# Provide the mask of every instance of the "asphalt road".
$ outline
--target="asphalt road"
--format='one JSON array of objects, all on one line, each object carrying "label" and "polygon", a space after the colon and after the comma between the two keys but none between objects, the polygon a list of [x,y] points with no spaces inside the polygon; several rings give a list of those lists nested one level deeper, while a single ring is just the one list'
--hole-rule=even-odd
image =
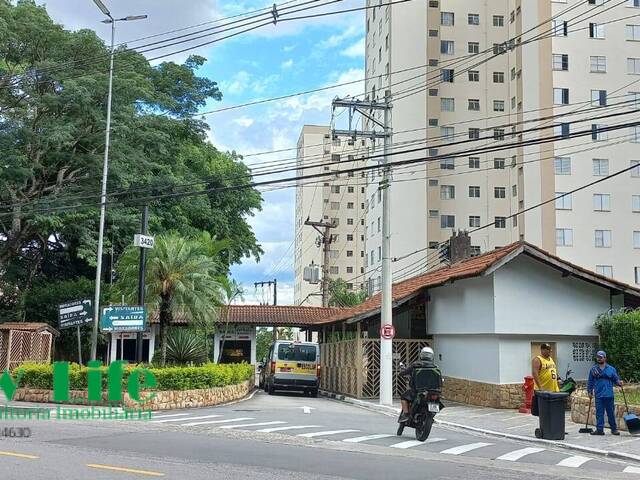
[{"label": "asphalt road", "polygon": [[260,391],[252,399],[226,406],[157,413],[151,421],[77,421],[65,420],[2,422],[2,426],[30,426],[33,435],[28,439],[0,438],[0,479],[104,479],[157,477],[183,479],[224,479],[228,478],[267,479],[305,479],[344,478],[368,480],[399,479],[514,479],[532,475],[536,478],[640,478],[640,466],[553,449],[537,450],[535,445],[491,438],[435,425],[428,443],[417,443],[410,428],[400,439],[394,435],[397,426],[395,418],[327,399],[313,399],[293,394],[269,396]]}]

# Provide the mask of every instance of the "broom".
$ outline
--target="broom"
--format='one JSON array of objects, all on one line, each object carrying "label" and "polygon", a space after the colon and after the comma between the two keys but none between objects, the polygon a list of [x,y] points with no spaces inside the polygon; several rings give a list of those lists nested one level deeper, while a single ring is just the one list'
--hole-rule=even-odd
[{"label": "broom", "polygon": [[585,427],[579,429],[579,433],[588,434],[592,433],[593,429],[588,426],[589,422],[590,413],[592,404],[593,398],[594,397],[590,396],[589,401],[589,407],[587,413],[587,417],[585,425]]}]

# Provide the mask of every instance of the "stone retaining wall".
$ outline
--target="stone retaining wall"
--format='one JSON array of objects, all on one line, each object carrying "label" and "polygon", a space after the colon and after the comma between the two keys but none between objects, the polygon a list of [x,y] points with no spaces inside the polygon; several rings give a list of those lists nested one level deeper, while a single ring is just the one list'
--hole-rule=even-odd
[{"label": "stone retaining wall", "polygon": [[[573,394],[571,402],[571,417],[572,421],[578,424],[585,425],[587,420],[587,413],[589,409],[589,398],[583,393],[578,394]],[[627,428],[623,418],[626,413],[626,409],[623,403],[616,403],[615,409],[616,415],[616,422],[620,430],[627,431]],[[589,416],[589,425],[595,426],[596,419],[595,414],[595,402],[592,402],[591,409]],[[629,405],[629,412],[638,415],[640,418],[640,406],[636,405]],[[605,427],[609,427],[608,422],[605,415]],[[631,387],[628,391],[632,391]],[[640,389],[638,386],[636,390]]]},{"label": "stone retaining wall", "polygon": [[443,391],[442,395],[445,400],[486,407],[510,409],[518,408],[523,404],[524,398],[524,393],[522,388],[522,384],[492,384],[449,377],[445,377],[443,384]]},{"label": "stone retaining wall", "polygon": [[[190,408],[212,406],[240,399],[249,394],[254,389],[254,382],[253,378],[240,384],[204,389],[177,391],[161,391],[155,392],[155,397],[143,404],[133,401],[125,390],[123,402],[108,402],[107,393],[103,391],[103,401],[98,404],[93,403],[90,405],[105,405],[122,406],[128,408],[141,408],[153,410],[160,410]],[[53,400],[53,391],[48,390],[25,388],[18,388],[13,400],[40,403],[60,403]],[[70,400],[66,405],[88,405],[87,397],[89,392],[73,390],[70,393]],[[144,392],[140,394],[142,398],[151,392]]]}]

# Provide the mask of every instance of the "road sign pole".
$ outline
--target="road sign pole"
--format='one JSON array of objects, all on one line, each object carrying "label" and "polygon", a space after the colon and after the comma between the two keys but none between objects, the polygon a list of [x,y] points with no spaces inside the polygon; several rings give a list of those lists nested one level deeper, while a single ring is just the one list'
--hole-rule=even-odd
[{"label": "road sign pole", "polygon": [[[144,306],[145,296],[145,281],[146,259],[146,248],[141,247],[140,250],[139,276],[138,293],[138,305]],[[137,333],[136,340],[136,363],[141,363],[143,360],[143,332],[141,331]],[[142,213],[141,226],[141,234],[146,236],[148,227],[148,205],[144,205]]]},{"label": "road sign pole", "polygon": [[82,365],[82,353],[81,336],[80,325],[77,325],[77,334],[78,354],[78,359],[79,365]]}]

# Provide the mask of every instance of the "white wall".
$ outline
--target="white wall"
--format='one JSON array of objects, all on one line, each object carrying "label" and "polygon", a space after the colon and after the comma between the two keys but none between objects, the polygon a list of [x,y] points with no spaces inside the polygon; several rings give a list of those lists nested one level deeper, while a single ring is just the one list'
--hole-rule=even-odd
[{"label": "white wall", "polygon": [[[610,310],[610,298],[608,290],[572,277],[562,277],[561,272],[540,263],[528,257],[520,256],[494,272],[495,332],[501,334],[592,336],[597,334],[594,324],[597,315]],[[615,296],[614,307],[622,300],[622,296]]]},{"label": "white wall", "polygon": [[430,301],[427,306],[427,326],[429,334],[443,334],[494,333],[493,286],[491,277],[480,277],[457,281],[453,284],[444,286],[429,290]]},{"label": "white wall", "polygon": [[498,337],[474,335],[435,335],[433,344],[436,355],[436,363],[440,366],[442,374],[446,376],[488,383],[500,383],[499,356]]}]

